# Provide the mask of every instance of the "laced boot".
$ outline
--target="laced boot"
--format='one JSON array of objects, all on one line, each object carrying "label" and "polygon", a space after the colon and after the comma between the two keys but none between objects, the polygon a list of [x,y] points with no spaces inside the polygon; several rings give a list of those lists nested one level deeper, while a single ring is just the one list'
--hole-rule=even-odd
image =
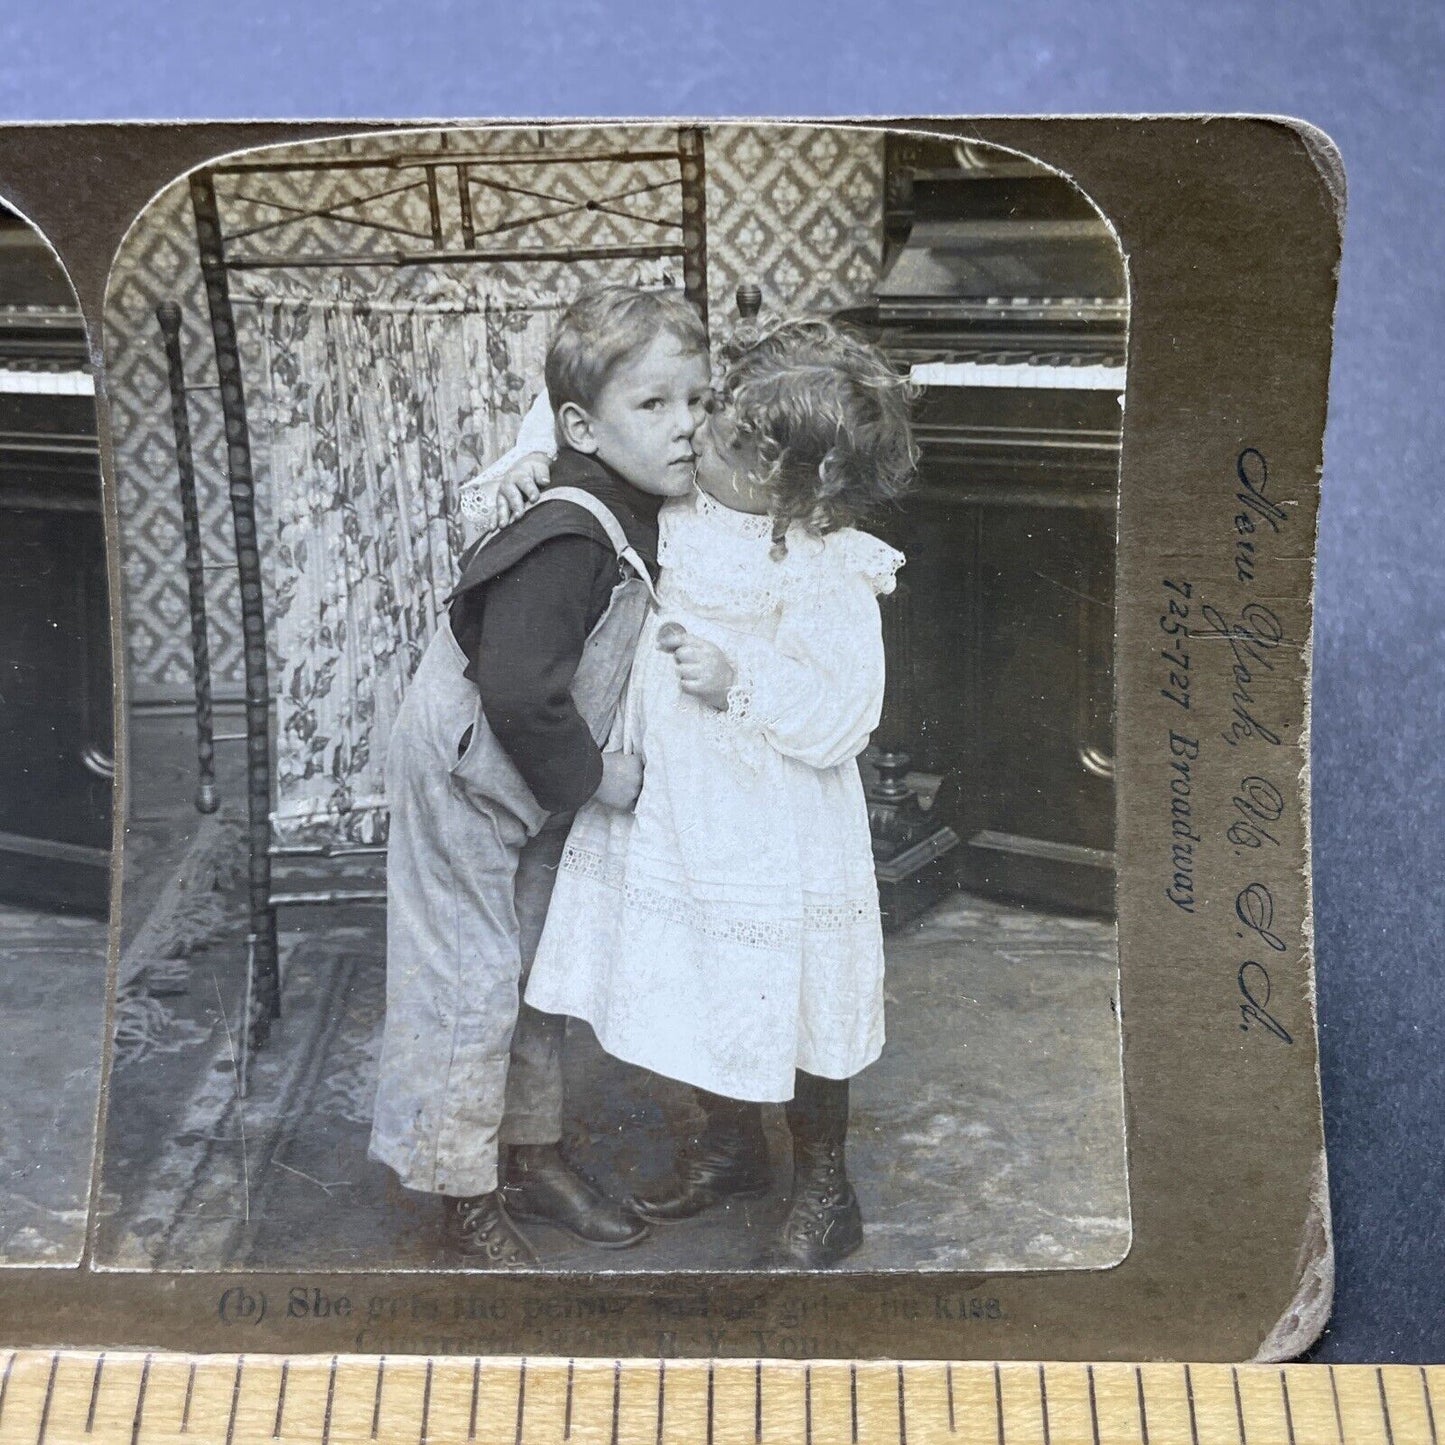
[{"label": "laced boot", "polygon": [[763,1197],[772,1188],[773,1180],[760,1105],[726,1098],[698,1089],[696,1093],[706,1116],[702,1129],[678,1149],[673,1177],[652,1190],[632,1198],[631,1207],[642,1218],[655,1222],[673,1222],[690,1218],[727,1199]]},{"label": "laced boot", "polygon": [[774,1242],[757,1263],[763,1267],[816,1270],[832,1267],[858,1250],[863,1242],[863,1224],[856,1194],[845,1172],[845,1147],[848,1113],[848,1082],[821,1079],[798,1071],[795,1098],[787,1107],[794,1156],[792,1200],[790,1210]]},{"label": "laced boot", "polygon": [[629,1208],[613,1200],[566,1159],[558,1146],[513,1146],[508,1160],[506,1182],[500,1192],[508,1209],[516,1218],[551,1223],[582,1241],[604,1248],[621,1249],[637,1244],[649,1234],[648,1228]]},{"label": "laced boot", "polygon": [[460,1256],[471,1266],[479,1269],[520,1270],[536,1268],[539,1262],[533,1248],[512,1222],[502,1202],[500,1190],[465,1198],[446,1198],[445,1205],[447,1243],[452,1252]]}]

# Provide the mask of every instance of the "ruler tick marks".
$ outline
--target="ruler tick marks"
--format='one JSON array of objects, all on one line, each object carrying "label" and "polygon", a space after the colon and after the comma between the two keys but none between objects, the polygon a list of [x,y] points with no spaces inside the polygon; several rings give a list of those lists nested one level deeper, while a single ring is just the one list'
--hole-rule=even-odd
[{"label": "ruler tick marks", "polygon": [[338,1358],[333,1354],[330,1363],[328,1377],[328,1385],[324,1413],[322,1430],[321,1445],[329,1445],[333,1409],[338,1368]]},{"label": "ruler tick marks", "polygon": [[[152,1362],[152,1355],[147,1353],[144,1359],[141,1377],[139,1385],[130,1438],[131,1445],[137,1445],[140,1433],[149,1378]],[[52,1384],[54,1374],[52,1370]]]},{"label": "ruler tick marks", "polygon": [[[1321,1445],[1306,1418],[1296,1413],[1296,1397],[1303,1385],[1328,1378],[1335,1425],[1334,1445],[1347,1445],[1352,1436],[1372,1435],[1384,1445],[1445,1445],[1445,1438],[1433,1404],[1433,1378],[1426,1368],[1418,1368],[1415,1384],[1400,1370],[1392,1382],[1376,1364],[1344,1370],[1346,1376],[1358,1375],[1366,1393],[1358,1402],[1340,1391],[1335,1366],[1313,1367],[1303,1372],[1274,1365],[1278,1386],[1269,1384],[1268,1369],[1180,1364],[1154,1384],[1144,1379],[1141,1366],[1129,1365],[1135,1376],[1135,1400],[1122,1399],[1122,1420],[1098,1394],[1097,1365],[1082,1365],[1087,1381],[1089,1430],[1083,1430],[1083,1411],[1075,1421],[1066,1420],[1061,1386],[1051,1367],[1034,1361],[1021,1368],[1011,1367],[1012,1407],[1005,1398],[1001,1362],[988,1365],[993,1370],[997,1442],[1008,1445],[1021,1422],[1039,1445],[1062,1445],[1062,1435],[1099,1445],[1110,1437],[1103,1429],[1105,1421],[1137,1445],[1162,1445],[1163,1436],[1169,1433],[1164,1402],[1181,1385],[1188,1412],[1188,1431],[1179,1430],[1179,1439],[1191,1445],[1224,1445],[1228,1441],[1227,1414],[1215,1422],[1207,1398],[1199,1396],[1201,1385],[1230,1382],[1234,1399],[1235,1445],[1252,1445],[1261,1429],[1278,1433],[1279,1445]],[[177,1441],[193,1438],[215,1445],[244,1445],[250,1438],[246,1424],[261,1425],[254,1417],[262,1410],[271,1418],[272,1430],[258,1437],[279,1445],[300,1427],[294,1410],[287,1416],[292,1358],[277,1358],[271,1386],[255,1380],[246,1420],[241,1419],[239,1405],[246,1387],[248,1362],[244,1354],[217,1361],[222,1370],[233,1370],[227,1421],[223,1429],[219,1417],[203,1422],[199,1416],[207,1394],[196,1391],[200,1361],[189,1359],[179,1409],[172,1415],[173,1404],[150,1400],[149,1387],[157,1359],[170,1363],[159,1354],[137,1352],[136,1385],[115,1386],[103,1417],[98,1406],[108,1361],[106,1352],[28,1351],[0,1351],[0,1401],[5,1397],[20,1365],[26,1408],[18,1397],[8,1400],[6,1419],[12,1431],[24,1413],[32,1423],[20,1427],[31,1445],[62,1445],[60,1436],[97,1445],[141,1445],[158,1429],[172,1432]],[[948,1439],[994,1445],[995,1431],[976,1437],[978,1426],[966,1406],[960,1416],[951,1363],[927,1367],[893,1361],[897,1416],[896,1445],[922,1445],[922,1437],[934,1429],[942,1436],[943,1406],[946,1400]],[[446,1376],[438,1383],[435,1359],[424,1358],[424,1386],[408,1408],[395,1399],[385,1435],[381,1429],[385,1358],[377,1360],[372,1419],[375,1441],[390,1441],[399,1428],[403,1445],[410,1429],[417,1429],[412,1445],[443,1445],[432,1433],[431,1416],[437,1389],[446,1386]],[[642,1426],[644,1445],[664,1445],[676,1433],[668,1414],[669,1403],[676,1414],[678,1381],[683,1377],[673,1361],[658,1358],[654,1367],[655,1414],[652,1426]],[[538,1377],[536,1360],[525,1358],[515,1363],[515,1419],[502,1426],[506,1445],[524,1445],[539,1425],[536,1398],[528,1421],[528,1387],[535,1396]],[[358,1384],[365,1394],[365,1366],[360,1381],[340,1380],[339,1355],[329,1357],[323,1421],[313,1437],[314,1445],[336,1445],[337,1402]],[[624,1436],[621,1425],[621,1392],[624,1373],[637,1375],[628,1389],[645,1397],[647,1365],[632,1367],[616,1359],[612,1363],[611,1445],[636,1445],[632,1429]],[[782,1412],[778,1429],[796,1432],[796,1445],[823,1445],[815,1427],[816,1404],[810,1361],[803,1364],[802,1422],[785,1423],[789,1406],[772,1401]],[[739,1421],[717,1397],[716,1361],[707,1362],[708,1440],[723,1445],[727,1430],[740,1425],[746,1431],[746,1415]],[[739,1437],[751,1445],[764,1445],[777,1431],[765,1427],[764,1408],[770,1408],[765,1363],[753,1360],[752,1431]],[[854,1445],[873,1443],[879,1422],[871,1418],[867,1441],[863,1440],[860,1391],[860,1363],[851,1361],[848,1368],[850,1431]],[[565,1416],[558,1444],[578,1445],[580,1438],[571,1427],[577,1388],[575,1359],[568,1361]],[[456,1431],[458,1441],[477,1440],[483,1359],[473,1358],[471,1416],[467,1437]],[[1024,1401],[1028,1369],[1036,1378],[1038,1425],[1027,1427],[1028,1409]],[[1397,1408],[1404,1412],[1416,1387],[1422,1392],[1411,1429],[1404,1413],[1398,1431],[1394,1420]],[[1244,1384],[1264,1390],[1257,1407],[1244,1408]],[[73,1424],[63,1431],[56,1401],[71,1401]],[[1278,1387],[1281,1415],[1271,1418],[1268,1397]],[[1322,1440],[1329,1440],[1328,1427],[1322,1419],[1314,1429],[1323,1431]],[[689,1367],[685,1372],[700,1382],[701,1367]],[[909,1390],[924,1383],[923,1395],[910,1398]],[[610,1445],[606,1429],[593,1445]],[[489,1418],[489,1440],[500,1422]],[[189,1428],[192,1410],[198,1412],[196,1429]],[[935,1392],[938,1383],[945,1384],[942,1401]],[[60,1364],[67,1366],[66,1380],[59,1379]],[[88,1368],[91,1376],[88,1391],[83,1381]],[[1129,1426],[1129,1416],[1137,1411],[1137,1424]],[[1008,1410],[1023,1411],[1015,1421]],[[702,1430],[694,1445],[704,1445]],[[79,1402],[89,1396],[83,1414]],[[840,1445],[849,1445],[849,1436],[844,1435]],[[646,1409],[635,1399],[631,1407]],[[1161,1381],[1159,1396],[1151,1393]],[[1374,1388],[1365,1383],[1373,1374]],[[365,1433],[356,1436],[365,1445]],[[266,1393],[274,1388],[273,1400]]]},{"label": "ruler tick marks", "polygon": [[380,1416],[382,1401],[385,1365],[386,1356],[382,1355],[378,1361],[373,1410],[370,1433],[370,1438],[374,1440],[378,1438]]},{"label": "ruler tick marks", "polygon": [[52,1354],[51,1362],[37,1435],[37,1445],[43,1445],[45,1438],[52,1401],[55,1381],[60,1357],[58,1351]]},{"label": "ruler tick marks", "polygon": [[520,1362],[518,1378],[518,1389],[514,1437],[515,1445],[521,1445],[523,1437],[523,1423],[524,1419],[527,1363],[525,1357]]},{"label": "ruler tick marks", "polygon": [[282,1362],[281,1374],[278,1388],[277,1405],[272,1434],[272,1439],[279,1439],[281,1435],[284,1413],[286,1394],[289,1375],[289,1359]]},{"label": "ruler tick marks", "polygon": [[244,1366],[244,1354],[237,1357],[237,1363],[233,1383],[226,1434],[226,1445],[232,1445],[234,1437]]},{"label": "ruler tick marks", "polygon": [[[102,1351],[96,1359],[84,1432],[89,1435],[93,1431],[105,1355]],[[181,1430],[184,1434],[187,1419],[183,1418]],[[194,1363],[191,1367],[193,1379],[195,1367]],[[189,1393],[186,1405],[189,1406]]]}]

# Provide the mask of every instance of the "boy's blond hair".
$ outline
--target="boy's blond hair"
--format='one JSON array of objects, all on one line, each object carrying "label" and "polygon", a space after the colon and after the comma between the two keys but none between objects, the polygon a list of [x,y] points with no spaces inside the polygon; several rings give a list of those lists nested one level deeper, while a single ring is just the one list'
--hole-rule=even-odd
[{"label": "boy's blond hair", "polygon": [[617,366],[645,349],[660,333],[674,336],[684,348],[708,355],[708,337],[700,317],[681,293],[671,290],[647,290],[637,287],[613,285],[588,289],[576,298],[563,315],[552,340],[545,363],[545,380],[554,413],[569,402],[590,412]]}]

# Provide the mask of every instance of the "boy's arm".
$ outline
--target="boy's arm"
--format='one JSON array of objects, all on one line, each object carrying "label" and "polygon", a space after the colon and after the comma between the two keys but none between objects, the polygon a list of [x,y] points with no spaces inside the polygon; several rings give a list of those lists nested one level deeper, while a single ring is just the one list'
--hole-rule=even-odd
[{"label": "boy's arm", "polygon": [[533,452],[541,452],[553,458],[557,455],[556,424],[548,391],[544,385],[521,421],[513,451],[521,455]]},{"label": "boy's arm", "polygon": [[553,813],[571,812],[595,794],[603,772],[601,751],[572,700],[570,689],[588,636],[606,607],[618,572],[612,547],[583,534],[551,537],[485,586],[469,671],[479,689],[488,725],[542,807]]}]

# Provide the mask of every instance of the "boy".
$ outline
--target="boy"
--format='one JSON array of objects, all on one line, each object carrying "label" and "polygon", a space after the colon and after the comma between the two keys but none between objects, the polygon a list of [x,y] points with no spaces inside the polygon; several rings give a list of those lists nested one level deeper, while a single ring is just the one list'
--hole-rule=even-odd
[{"label": "boy", "polygon": [[519,1006],[573,811],[589,799],[629,809],[641,788],[640,759],[603,750],[653,589],[660,504],[694,485],[693,436],[710,397],[707,339],[699,318],[678,294],[610,287],[587,293],[567,309],[548,353],[545,374],[557,419],[558,457],[545,501],[468,552],[446,618],[426,650],[394,726],[386,765],[391,827],[388,849],[387,1005],[370,1153],[411,1188],[444,1196],[451,1247],[482,1268],[530,1267],[537,1258],[511,1217],[543,1219],[601,1247],[623,1248],[644,1238],[646,1226],[574,1171],[561,1155],[561,1019]]}]

